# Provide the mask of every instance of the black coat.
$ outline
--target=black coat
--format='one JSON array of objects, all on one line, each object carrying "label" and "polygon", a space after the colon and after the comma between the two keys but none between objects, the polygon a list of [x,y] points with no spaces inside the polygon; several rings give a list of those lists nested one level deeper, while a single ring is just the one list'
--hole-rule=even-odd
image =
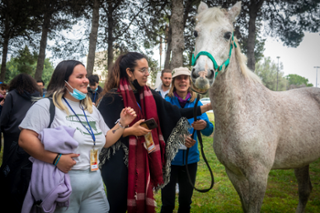
[{"label": "black coat", "polygon": [[26,114],[29,109],[33,104],[32,97],[40,97],[40,92],[35,92],[32,94],[25,92],[22,94],[20,94],[14,89],[7,94],[2,110],[0,118],[0,122],[1,132],[3,132],[4,138],[4,145],[3,160],[5,160],[7,152],[13,140],[14,141],[18,142],[20,131],[19,126]]}]

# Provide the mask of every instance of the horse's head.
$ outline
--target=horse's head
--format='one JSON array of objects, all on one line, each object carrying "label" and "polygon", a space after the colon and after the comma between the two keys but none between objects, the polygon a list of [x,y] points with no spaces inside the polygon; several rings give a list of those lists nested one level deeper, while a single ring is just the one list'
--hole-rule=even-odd
[{"label": "horse's head", "polygon": [[241,2],[237,2],[234,6],[227,11],[219,8],[208,8],[207,4],[201,2],[198,8],[197,23],[195,28],[194,35],[196,38],[195,49],[192,61],[193,68],[191,75],[193,83],[192,87],[195,92],[202,93],[206,93],[213,84],[218,73],[223,72],[228,65],[232,50],[235,45],[233,35],[233,23],[240,12],[241,6]]}]

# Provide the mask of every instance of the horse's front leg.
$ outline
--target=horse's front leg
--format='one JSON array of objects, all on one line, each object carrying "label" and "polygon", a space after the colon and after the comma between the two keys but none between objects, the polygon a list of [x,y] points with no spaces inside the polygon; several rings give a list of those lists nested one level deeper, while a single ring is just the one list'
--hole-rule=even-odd
[{"label": "horse's front leg", "polygon": [[267,168],[262,164],[256,164],[252,166],[250,170],[247,170],[246,175],[247,178],[249,183],[249,198],[248,209],[248,213],[259,213],[262,205],[266,190],[267,186],[268,177],[270,170],[271,169]]},{"label": "horse's front leg", "polygon": [[242,208],[244,212],[248,212],[249,194],[249,183],[245,176],[240,172],[235,173],[226,167],[226,172],[229,178],[237,192],[240,198],[242,204]]},{"label": "horse's front leg", "polygon": [[227,169],[226,170],[228,175],[239,195],[242,203],[242,207],[244,212],[249,213],[256,213],[260,212],[261,207],[265,193],[267,185],[268,176],[270,169],[265,167],[260,164],[260,165],[249,166],[244,170],[241,171],[243,172],[235,173]]}]

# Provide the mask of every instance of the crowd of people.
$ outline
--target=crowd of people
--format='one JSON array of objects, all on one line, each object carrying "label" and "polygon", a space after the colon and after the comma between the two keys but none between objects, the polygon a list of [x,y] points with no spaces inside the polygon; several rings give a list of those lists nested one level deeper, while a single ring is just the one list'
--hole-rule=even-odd
[{"label": "crowd of people", "polygon": [[[214,129],[205,112],[212,109],[210,104],[203,105],[199,101],[196,111],[198,120],[194,121],[195,94],[190,89],[191,80],[189,68],[182,67],[171,70],[165,68],[161,73],[161,83],[155,91],[146,84],[150,73],[147,58],[142,54],[135,52],[129,52],[118,57],[109,71],[103,89],[99,85],[99,77],[95,75],[87,76],[87,71],[81,62],[73,60],[62,61],[56,66],[46,90],[44,81],[36,81],[28,74],[18,74],[8,85],[0,82],[0,125],[4,140],[3,159],[0,174],[1,193],[8,195],[0,203],[11,207],[11,212],[118,212],[155,212],[154,191],[161,190],[162,207],[160,212],[173,212],[175,205],[176,186],[179,188],[179,212],[190,212],[192,200],[193,187],[187,180],[186,165],[195,184],[199,151],[197,147],[197,136],[191,137],[193,129],[199,130],[203,135],[211,135]],[[184,154],[188,147],[189,155]]]}]

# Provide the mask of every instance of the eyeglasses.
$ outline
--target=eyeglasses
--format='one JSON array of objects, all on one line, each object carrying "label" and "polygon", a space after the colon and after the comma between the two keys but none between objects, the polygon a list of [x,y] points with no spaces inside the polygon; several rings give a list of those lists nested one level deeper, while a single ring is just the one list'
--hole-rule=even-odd
[{"label": "eyeglasses", "polygon": [[139,70],[138,71],[144,74],[146,74],[146,72],[151,73],[151,69],[150,71],[149,68],[143,68]]}]

